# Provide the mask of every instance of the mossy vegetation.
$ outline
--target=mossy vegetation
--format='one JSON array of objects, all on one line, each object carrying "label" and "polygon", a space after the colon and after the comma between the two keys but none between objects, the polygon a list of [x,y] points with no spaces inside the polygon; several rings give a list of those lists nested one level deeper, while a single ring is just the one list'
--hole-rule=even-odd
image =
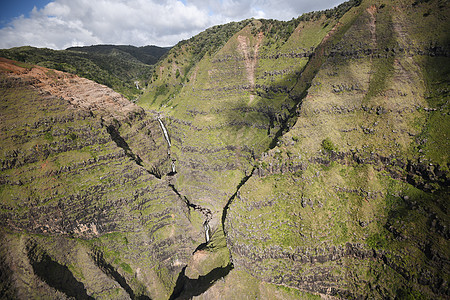
[{"label": "mossy vegetation", "polygon": [[321,145],[324,150],[328,152],[335,151],[339,150],[337,148],[331,140],[330,138],[327,138],[322,141]]},{"label": "mossy vegetation", "polygon": [[[2,225],[31,231],[18,236],[8,233],[0,254],[10,259],[5,249],[27,249],[22,241],[32,239],[56,263],[66,267],[76,280],[85,284],[86,293],[94,297],[136,298],[140,295],[162,300],[181,294],[206,298],[315,299],[330,296],[341,298],[445,298],[448,293],[448,131],[448,34],[448,4],[443,1],[379,1],[350,1],[331,11],[309,13],[287,22],[253,19],[217,26],[173,47],[152,70],[148,88],[137,102],[148,110],[125,121],[109,121],[97,115],[67,109],[67,102],[33,92],[10,78],[2,77],[2,167],[0,188]],[[172,145],[168,148],[156,116],[167,126]],[[206,244],[203,225],[206,218],[211,226],[211,240]],[[39,286],[39,279],[21,278],[32,286]],[[152,166],[162,171],[157,179],[151,171]],[[198,290],[182,288],[199,284]],[[169,173],[172,161],[177,172]],[[50,70],[47,75],[59,81]]]}]

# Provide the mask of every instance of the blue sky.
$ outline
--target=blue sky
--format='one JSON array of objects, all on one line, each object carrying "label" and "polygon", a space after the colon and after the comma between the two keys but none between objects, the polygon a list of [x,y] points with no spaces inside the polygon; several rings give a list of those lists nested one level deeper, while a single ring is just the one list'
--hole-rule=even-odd
[{"label": "blue sky", "polygon": [[7,23],[11,22],[12,19],[21,15],[28,17],[35,5],[39,9],[43,8],[47,4],[51,1],[49,0],[37,0],[33,1],[29,0],[8,0],[6,1],[2,1],[0,8],[0,27],[4,27]]},{"label": "blue sky", "polygon": [[189,38],[212,26],[252,18],[262,18],[284,20],[289,20],[307,12],[333,8],[345,0],[191,0],[41,0],[34,1],[18,0],[5,0],[0,7],[0,48],[8,48],[28,45],[38,47],[45,47],[55,49],[63,49],[73,46],[83,46],[97,44],[126,44],[140,46],[149,45],[172,46],[181,40]]}]

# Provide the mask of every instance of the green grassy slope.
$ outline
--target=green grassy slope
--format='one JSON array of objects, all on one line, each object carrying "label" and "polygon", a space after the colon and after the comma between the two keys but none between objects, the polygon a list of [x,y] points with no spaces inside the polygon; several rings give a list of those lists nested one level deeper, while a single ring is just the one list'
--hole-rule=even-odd
[{"label": "green grassy slope", "polygon": [[[1,82],[2,169],[0,175],[1,211],[0,294],[30,297],[63,297],[78,294],[98,298],[150,297],[155,298],[296,299],[326,297],[353,298],[444,299],[449,296],[449,144],[448,96],[449,76],[449,1],[353,0],[332,10],[307,14],[287,22],[253,19],[216,26],[173,47],[152,70],[148,86],[137,102],[145,111],[133,105],[130,110],[118,110],[111,92],[91,88],[79,93],[86,82],[65,86],[74,79],[50,70],[38,72],[33,66],[21,64],[29,74],[46,74],[46,80],[12,79],[18,76],[5,69]],[[111,52],[134,65],[140,58],[125,47]],[[42,273],[42,269],[53,269],[64,281]],[[110,47],[99,46],[86,51],[110,53]],[[165,140],[159,120],[167,128],[171,146]],[[205,225],[212,240],[205,244]]]},{"label": "green grassy slope", "polygon": [[[24,68],[2,60],[0,78],[1,111],[0,192],[0,245],[1,269],[0,298],[58,298],[71,296],[116,299],[143,297],[166,300],[171,294],[183,264],[187,263],[193,250],[203,241],[200,224],[196,224],[184,202],[176,195],[165,180],[161,180],[153,175],[153,168],[163,168],[167,157],[167,144],[155,116],[130,103],[111,90],[89,81],[56,71],[28,66]],[[49,79],[57,89],[45,92],[38,86]],[[58,96],[52,94],[63,89],[73,90],[76,95]],[[86,93],[77,103],[72,102],[83,93],[83,87]],[[96,101],[109,104],[109,106],[97,106]]]},{"label": "green grassy slope", "polygon": [[[279,139],[279,145],[259,159],[257,171],[243,186],[229,208],[226,230],[235,265],[266,281],[347,298],[365,297],[374,298],[390,297],[409,298],[445,298],[449,291],[448,282],[449,266],[448,262],[449,234],[448,202],[449,198],[448,160],[449,146],[448,91],[448,56],[449,46],[447,33],[449,8],[443,1],[403,2],[364,1],[358,8],[353,9],[342,18],[334,36],[324,46],[325,57],[298,111],[295,125]],[[428,35],[426,28],[434,28]]]},{"label": "green grassy slope", "polygon": [[218,220],[226,203],[235,192],[242,178],[251,173],[254,159],[272,144],[274,139],[289,120],[314,74],[314,70],[302,73],[315,48],[337,22],[335,10],[328,19],[325,13],[312,14],[287,22],[271,20],[249,20],[215,27],[174,47],[163,61],[157,64],[150,86],[137,103],[143,107],[161,111],[166,117],[171,133],[175,138],[173,151],[177,158],[179,169],[175,183],[176,188],[194,202],[210,207]]}]

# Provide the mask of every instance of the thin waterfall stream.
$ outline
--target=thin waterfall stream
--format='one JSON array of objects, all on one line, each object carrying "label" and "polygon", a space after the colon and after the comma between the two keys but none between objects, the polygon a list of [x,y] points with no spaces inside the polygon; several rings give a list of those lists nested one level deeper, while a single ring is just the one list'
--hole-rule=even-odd
[{"label": "thin waterfall stream", "polygon": [[[231,261],[227,265],[223,265],[215,267],[205,274],[200,275],[195,279],[189,277],[189,270],[193,267],[188,264],[181,270],[178,277],[173,291],[169,299],[188,299],[194,296],[198,296],[206,291],[218,280],[225,277],[233,268]],[[169,186],[178,196],[187,205],[188,209],[192,209],[201,213],[204,218],[203,227],[205,242],[198,246],[192,254],[196,255],[197,251],[205,251],[212,241],[214,233],[210,223],[213,218],[213,213],[210,209],[191,202],[188,198],[180,193],[175,186],[172,180],[169,180]],[[170,149],[172,145],[170,141],[169,133],[162,120],[158,117],[157,119],[160,125],[161,129],[169,147],[168,153],[169,159],[172,154]],[[170,175],[176,175],[175,164],[176,159],[172,158]],[[226,213],[226,208],[223,212]],[[229,206],[229,201],[227,207]]]},{"label": "thin waterfall stream", "polygon": [[171,143],[169,137],[168,132],[161,119],[158,117],[157,119],[159,122],[162,129],[164,135],[169,147],[171,147]]}]

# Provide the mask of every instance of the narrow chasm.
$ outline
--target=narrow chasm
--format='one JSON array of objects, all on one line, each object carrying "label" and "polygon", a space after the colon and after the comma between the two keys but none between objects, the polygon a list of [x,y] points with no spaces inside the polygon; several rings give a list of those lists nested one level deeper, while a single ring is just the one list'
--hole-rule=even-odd
[{"label": "narrow chasm", "polygon": [[223,209],[221,221],[223,230],[225,235],[226,235],[225,227],[225,223],[227,215],[228,210],[233,201],[236,197],[239,197],[239,192],[241,187],[252,177],[254,172],[256,168],[257,167],[253,166],[252,170],[249,175],[246,175],[237,186],[236,191],[229,199]]},{"label": "narrow chasm", "polygon": [[97,266],[109,277],[115,281],[127,292],[131,299],[147,300],[151,299],[148,296],[144,295],[136,295],[133,290],[129,285],[126,280],[113,266],[106,262],[104,258],[102,253],[98,251],[97,251],[93,254],[93,258]]},{"label": "narrow chasm", "polygon": [[113,125],[110,125],[106,127],[106,129],[111,138],[116,144],[116,145],[124,150],[127,156],[131,158],[134,161],[140,166],[142,166],[142,160],[139,156],[139,155],[134,154],[128,144]]},{"label": "narrow chasm", "polygon": [[43,281],[53,288],[64,293],[68,297],[72,297],[76,299],[95,299],[88,295],[83,283],[78,281],[67,266],[60,264],[52,259],[48,254],[39,250],[35,244],[28,247],[28,258],[35,274]]},{"label": "narrow chasm", "polygon": [[[222,230],[216,230],[212,233],[209,224],[213,216],[211,210],[190,202],[187,197],[181,195],[174,185],[169,184],[173,191],[184,201],[188,208],[201,212],[205,218],[203,225],[205,237],[205,242],[200,244],[194,251],[191,259],[183,268],[179,274],[173,291],[169,299],[190,299],[195,296],[199,296],[205,292],[217,281],[225,277],[233,269],[233,265],[230,259],[229,252],[226,244],[226,240]],[[202,263],[198,263],[198,257],[207,257]]]},{"label": "narrow chasm", "polygon": [[[203,225],[205,229],[205,235],[208,235],[209,227],[209,222],[212,218],[212,213],[210,209],[201,206],[193,203],[189,201],[189,199],[185,196],[181,195],[174,185],[173,184],[169,184],[169,186],[177,195],[180,199],[182,199],[188,208],[188,209],[192,209],[191,208],[200,212],[204,215],[205,219]],[[206,242],[208,242],[208,238],[206,238]]]},{"label": "narrow chasm", "polygon": [[[229,273],[233,266],[229,258],[229,251],[226,245],[224,235],[219,232],[211,232],[210,222],[213,217],[212,211],[208,208],[206,208],[192,202],[178,191],[174,184],[170,183],[168,185],[172,190],[185,204],[189,211],[192,209],[201,213],[204,217],[203,227],[205,238],[205,242],[200,244],[193,252],[192,259],[199,255],[208,255],[208,266],[203,266],[205,273],[193,271],[191,268],[192,261],[183,267],[179,274],[173,291],[169,299],[188,299],[202,294],[206,291],[218,280],[224,277]],[[168,131],[161,119],[158,117],[157,119],[160,124],[161,129],[169,148],[168,155],[171,156],[170,149],[172,145],[170,141]],[[172,176],[176,174],[175,163],[175,159],[172,158],[171,171],[168,175]],[[227,251],[225,256],[223,250]],[[213,269],[210,268],[213,265]]]},{"label": "narrow chasm", "polygon": [[[199,296],[205,292],[217,281],[227,276],[234,267],[232,261],[230,252],[227,246],[225,230],[225,222],[228,209],[233,200],[239,196],[239,190],[252,176],[255,169],[254,167],[248,176],[247,174],[237,186],[236,191],[230,198],[223,209],[222,218],[222,230],[215,230],[212,234],[210,241],[208,237],[209,231],[208,221],[213,217],[211,211],[190,202],[186,197],[181,195],[174,185],[170,185],[174,192],[185,202],[189,209],[197,210],[203,213],[206,219],[204,224],[206,242],[199,245],[193,253],[193,258],[197,255],[207,255],[210,265],[215,267],[203,275],[194,271],[192,267],[189,263],[184,267],[179,274],[170,299],[189,299],[195,296]],[[195,265],[195,258],[193,262]]]},{"label": "narrow chasm", "polygon": [[218,280],[226,276],[233,269],[233,265],[231,263],[224,267],[218,267],[214,269],[207,274],[196,279],[191,279],[185,274],[187,266],[184,267],[180,273],[176,282],[176,285],[174,289],[172,294],[169,299],[190,299],[195,296],[199,296],[205,292]]},{"label": "narrow chasm", "polygon": [[[239,196],[239,189],[252,177],[256,167],[253,166],[251,172],[243,177],[237,186],[235,192],[228,200],[222,210],[221,225],[216,229],[211,228],[209,223],[213,218],[213,212],[208,208],[206,208],[192,202],[178,191],[175,185],[169,181],[168,185],[172,190],[185,204],[189,211],[192,209],[201,213],[204,217],[203,229],[205,236],[205,242],[198,245],[192,254],[191,258],[178,275],[175,286],[169,299],[189,299],[204,293],[217,281],[227,276],[234,267],[230,251],[227,244],[225,225],[228,210],[234,199]],[[161,120],[158,118],[162,130],[170,149],[171,146],[168,132]]]}]

